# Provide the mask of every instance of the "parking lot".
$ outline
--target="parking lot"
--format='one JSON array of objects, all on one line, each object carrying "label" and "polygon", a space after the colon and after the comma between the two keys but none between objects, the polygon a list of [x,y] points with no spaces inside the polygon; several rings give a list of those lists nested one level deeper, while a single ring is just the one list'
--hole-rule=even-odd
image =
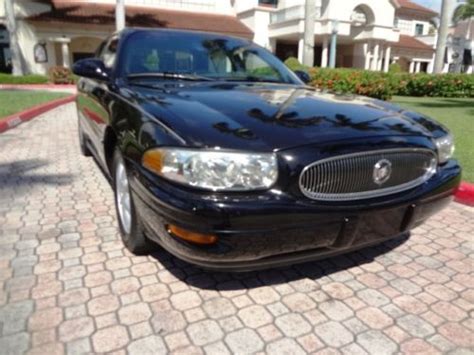
[{"label": "parking lot", "polygon": [[171,352],[186,354],[267,353],[284,354],[315,353],[382,354],[399,353],[468,353],[474,350],[474,209],[455,203],[413,232],[410,238],[397,239],[381,245],[343,256],[281,269],[238,274],[205,272],[180,261],[161,250],[150,256],[133,256],[123,248],[118,232],[111,188],[93,160],[80,155],[77,139],[76,111],[73,104],[68,104],[0,135],[0,283],[0,353],[70,354],[119,351],[138,354]]}]

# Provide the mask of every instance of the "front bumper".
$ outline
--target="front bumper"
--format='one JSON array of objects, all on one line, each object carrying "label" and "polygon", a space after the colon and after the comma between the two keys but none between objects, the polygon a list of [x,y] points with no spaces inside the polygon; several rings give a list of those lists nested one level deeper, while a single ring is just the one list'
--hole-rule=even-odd
[{"label": "front bumper", "polygon": [[[368,201],[357,201],[350,203],[325,203],[296,197],[277,191],[269,191],[244,195],[197,193],[163,181],[156,185],[146,173],[135,171],[131,179],[132,195],[138,212],[146,227],[148,236],[178,258],[208,269],[242,271],[273,267],[319,259],[379,243],[407,232],[447,205],[450,201],[460,182],[461,169],[453,159],[442,167],[430,180],[414,189],[398,194]],[[215,245],[201,246],[185,242],[169,234],[166,227],[169,223],[192,231],[217,235],[220,239]]]}]

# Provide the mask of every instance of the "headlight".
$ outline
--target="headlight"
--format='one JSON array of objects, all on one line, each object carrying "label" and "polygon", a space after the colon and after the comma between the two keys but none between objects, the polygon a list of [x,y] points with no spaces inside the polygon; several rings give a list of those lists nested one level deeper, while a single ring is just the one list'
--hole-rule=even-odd
[{"label": "headlight", "polygon": [[227,152],[215,150],[199,150],[172,148],[157,148],[145,152],[142,161],[144,167],[153,172],[171,181],[177,182],[199,188],[214,190],[228,190],[239,191],[265,189],[270,187],[276,182],[278,174],[277,160],[275,154],[259,153],[252,154],[235,152]]},{"label": "headlight", "polygon": [[453,138],[451,134],[446,135],[439,138],[435,139],[435,143],[437,147],[438,155],[438,159],[440,164],[447,162],[452,156],[454,152],[455,148]]}]

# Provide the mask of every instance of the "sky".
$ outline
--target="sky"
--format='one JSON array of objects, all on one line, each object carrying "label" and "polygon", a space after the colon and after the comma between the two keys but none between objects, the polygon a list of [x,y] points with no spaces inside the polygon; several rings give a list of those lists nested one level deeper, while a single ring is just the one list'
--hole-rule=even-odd
[{"label": "sky", "polygon": [[441,5],[441,0],[411,0],[414,2],[424,6],[432,9],[438,12],[440,11]]}]

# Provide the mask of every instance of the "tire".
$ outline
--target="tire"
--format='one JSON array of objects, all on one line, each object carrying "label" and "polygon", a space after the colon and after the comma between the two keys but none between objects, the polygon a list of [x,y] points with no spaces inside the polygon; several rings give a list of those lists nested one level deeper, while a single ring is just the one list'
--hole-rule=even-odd
[{"label": "tire", "polygon": [[86,157],[90,157],[92,155],[88,147],[87,148],[86,139],[79,119],[78,121],[78,135],[80,150],[81,154]]},{"label": "tire", "polygon": [[[113,179],[114,197],[119,228],[122,240],[127,249],[134,254],[139,255],[144,255],[148,254],[154,250],[154,245],[146,236],[144,232],[144,227],[136,211],[128,181],[128,176],[123,158],[118,149],[115,149],[113,159],[112,171]],[[126,211],[128,207],[128,214]]]}]

